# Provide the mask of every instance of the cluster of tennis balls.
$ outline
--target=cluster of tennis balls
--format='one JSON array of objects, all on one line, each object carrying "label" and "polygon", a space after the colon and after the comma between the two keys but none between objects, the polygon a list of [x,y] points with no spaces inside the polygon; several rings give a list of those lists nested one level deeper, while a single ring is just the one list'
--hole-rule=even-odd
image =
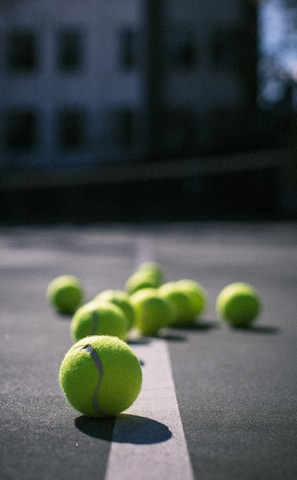
[{"label": "cluster of tennis balls", "polygon": [[[59,313],[71,315],[70,331],[74,344],[66,354],[61,364],[59,375],[60,384],[70,404],[84,415],[97,417],[114,416],[128,408],[137,398],[141,390],[142,374],[140,363],[131,347],[127,343],[130,333],[135,332],[143,336],[156,336],[163,327],[188,326],[196,322],[205,311],[207,306],[207,294],[202,285],[192,279],[182,279],[174,281],[165,281],[165,275],[162,266],[155,262],[144,262],[127,279],[122,289],[110,289],[101,291],[90,301],[85,302],[84,288],[77,277],[70,275],[63,275],[52,280],[47,289],[46,295],[49,303]],[[249,327],[260,313],[261,303],[259,295],[255,288],[249,284],[236,282],[226,286],[219,294],[216,301],[216,312],[233,327]]]}]

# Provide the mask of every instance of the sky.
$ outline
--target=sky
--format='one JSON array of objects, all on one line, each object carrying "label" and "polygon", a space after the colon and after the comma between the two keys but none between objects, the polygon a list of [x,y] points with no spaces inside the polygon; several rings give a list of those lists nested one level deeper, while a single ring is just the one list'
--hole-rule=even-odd
[{"label": "sky", "polygon": [[276,75],[265,75],[262,92],[263,98],[271,103],[280,100],[284,89],[284,78],[289,77],[297,82],[297,16],[294,24],[292,15],[287,16],[285,11],[281,7],[282,0],[264,0],[260,8],[260,17],[259,21],[260,33],[260,54],[262,59],[261,66],[270,55],[274,57],[276,66],[275,71]]}]

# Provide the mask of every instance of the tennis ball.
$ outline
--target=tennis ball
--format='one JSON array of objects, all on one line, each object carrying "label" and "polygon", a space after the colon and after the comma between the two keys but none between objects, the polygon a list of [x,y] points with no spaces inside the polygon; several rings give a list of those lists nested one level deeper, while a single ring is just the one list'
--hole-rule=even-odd
[{"label": "tennis ball", "polygon": [[193,319],[200,316],[205,310],[207,305],[207,295],[205,289],[197,282],[191,279],[183,279],[176,282],[177,288],[186,293],[190,301],[191,315]]},{"label": "tennis ball", "polygon": [[130,330],[134,326],[135,318],[135,314],[134,309],[130,301],[128,293],[122,290],[118,289],[108,289],[110,290],[105,290],[101,292],[96,296],[94,300],[104,300],[113,303],[122,309],[122,310],[126,316],[128,325],[126,330]]},{"label": "tennis ball", "polygon": [[225,286],[219,294],[216,301],[216,310],[218,315],[228,322],[230,326],[242,328],[250,326],[258,316],[261,310],[261,302],[260,297],[256,289],[252,285],[242,282],[236,282]]},{"label": "tennis ball", "polygon": [[140,393],[142,382],[142,374],[140,363],[131,347],[117,337],[103,335],[86,337],[75,343],[66,354],[62,360],[59,372],[59,381],[62,389],[69,403],[77,410],[86,416],[95,417],[102,417],[115,416],[125,410],[132,405]]},{"label": "tennis ball", "polygon": [[77,341],[87,336],[94,335],[107,335],[116,336],[122,340],[126,340],[127,328],[127,321],[126,317],[121,309],[113,303],[105,301],[90,301],[78,309],[72,318],[70,327],[71,335],[74,341]]},{"label": "tennis ball", "polygon": [[144,271],[137,270],[129,276],[125,284],[125,289],[130,295],[138,290],[145,288],[158,288],[159,284],[159,281],[155,274],[149,271]]},{"label": "tennis ball", "polygon": [[77,277],[72,275],[62,275],[52,280],[48,286],[46,293],[46,297],[48,301],[58,312],[68,314],[72,314],[81,304],[84,298],[84,294],[82,285]]},{"label": "tennis ball", "polygon": [[165,299],[161,297],[156,289],[152,288],[145,288],[135,292],[130,298],[135,310],[135,325],[139,332],[145,336],[153,336],[157,335],[160,329],[168,325],[172,321],[173,313],[170,303]]},{"label": "tennis ball", "polygon": [[138,267],[137,271],[145,271],[150,272],[155,276],[159,286],[160,285],[164,282],[165,276],[165,275],[162,265],[157,262],[150,261],[146,261],[146,262],[141,263]]},{"label": "tennis ball", "polygon": [[194,318],[193,313],[193,306],[190,300],[189,296],[184,290],[179,287],[178,282],[173,281],[162,284],[159,289],[160,296],[165,299],[171,303],[174,310],[174,316],[171,325],[183,325],[193,321]]}]

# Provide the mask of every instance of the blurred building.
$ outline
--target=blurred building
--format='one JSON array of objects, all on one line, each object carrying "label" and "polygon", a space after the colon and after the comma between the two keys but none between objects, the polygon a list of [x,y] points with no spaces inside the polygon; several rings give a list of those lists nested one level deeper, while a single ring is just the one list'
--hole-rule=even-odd
[{"label": "blurred building", "polygon": [[257,145],[257,132],[255,118],[257,91],[257,3],[251,0],[88,0],[76,0],[0,0],[0,168],[42,168],[93,165],[108,161],[131,161],[138,159],[176,157],[183,155],[251,148]]}]

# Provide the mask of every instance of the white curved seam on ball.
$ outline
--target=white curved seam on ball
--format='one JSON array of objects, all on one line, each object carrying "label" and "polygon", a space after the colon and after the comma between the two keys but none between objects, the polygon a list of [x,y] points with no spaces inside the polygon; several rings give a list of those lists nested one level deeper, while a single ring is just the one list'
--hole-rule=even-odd
[{"label": "white curved seam on ball", "polygon": [[89,344],[88,344],[81,348],[87,351],[93,361],[98,372],[98,381],[94,391],[92,399],[92,403],[93,407],[98,415],[104,416],[104,413],[99,404],[99,400],[98,398],[100,385],[103,377],[103,367],[99,356],[95,349],[93,349],[91,345]]}]

